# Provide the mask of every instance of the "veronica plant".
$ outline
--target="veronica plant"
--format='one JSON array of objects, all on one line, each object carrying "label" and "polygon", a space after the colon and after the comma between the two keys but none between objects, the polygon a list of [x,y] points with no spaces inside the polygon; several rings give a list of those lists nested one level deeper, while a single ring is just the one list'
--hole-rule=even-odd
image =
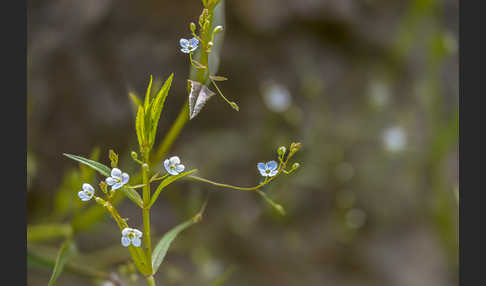
[{"label": "veronica plant", "polygon": [[[152,244],[150,211],[162,191],[169,185],[182,179],[197,181],[225,189],[256,192],[277,211],[284,215],[284,208],[269,198],[261,189],[282,174],[290,174],[299,168],[300,163],[290,163],[291,158],[301,147],[301,143],[292,143],[288,150],[283,145],[277,149],[278,162],[274,160],[257,163],[255,172],[259,172],[264,180],[252,187],[242,187],[216,182],[195,175],[196,169],[187,168],[178,156],[167,157],[160,166],[164,167],[166,174],[161,174],[155,171],[160,165],[153,160],[153,149],[158,129],[158,125],[173,79],[172,73],[157,92],[152,92],[152,75],[150,78],[145,96],[143,101],[133,94],[130,95],[137,108],[135,127],[139,146],[138,152],[132,151],[130,155],[140,169],[139,173],[131,175],[122,171],[118,165],[118,155],[110,149],[109,155],[111,168],[97,161],[70,154],[63,154],[93,169],[104,177],[99,183],[98,190],[86,182],[82,184],[78,196],[82,203],[88,204],[94,201],[109,213],[120,229],[120,242],[123,247],[127,248],[137,269],[146,279],[148,285],[156,285],[154,275],[158,270],[172,242],[179,233],[200,220],[207,203],[207,199],[198,213],[192,218],[175,227],[164,235],[158,242]],[[190,63],[197,71],[196,78],[188,80],[188,115],[189,119],[193,119],[202,109],[205,104],[214,93],[207,84],[212,84],[222,98],[235,110],[239,110],[238,105],[224,97],[216,82],[227,78],[211,74],[208,59],[214,45],[214,39],[223,29],[222,25],[212,28],[214,10],[221,0],[202,0],[204,8],[199,18],[199,33],[196,32],[196,25],[190,22],[191,39],[180,39],[180,50],[189,56]],[[140,208],[143,221],[141,226],[129,224],[129,219],[120,215],[116,207],[115,196],[120,192]],[[193,59],[193,53],[200,48],[199,60]],[[179,124],[177,120],[174,124]]]}]

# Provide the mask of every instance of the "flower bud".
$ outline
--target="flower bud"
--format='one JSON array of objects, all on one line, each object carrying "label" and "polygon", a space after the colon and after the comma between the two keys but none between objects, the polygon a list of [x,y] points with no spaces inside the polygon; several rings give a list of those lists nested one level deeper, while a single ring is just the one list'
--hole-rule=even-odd
[{"label": "flower bud", "polygon": [[148,170],[149,169],[149,165],[145,163],[142,165],[142,167],[143,169]]},{"label": "flower bud", "polygon": [[294,163],[292,167],[293,170],[294,168],[294,170],[299,168],[300,166],[300,164],[298,163]]},{"label": "flower bud", "polygon": [[190,30],[194,33],[195,33],[196,27],[195,23],[191,22],[190,25]]},{"label": "flower bud", "polygon": [[133,159],[138,159],[138,154],[134,151],[133,150],[130,154]]},{"label": "flower bud", "polygon": [[278,149],[278,155],[281,156],[281,157],[285,155],[286,151],[286,147],[282,146],[281,145]]},{"label": "flower bud", "polygon": [[100,189],[106,194],[107,192],[107,183],[106,185],[105,181],[101,181],[99,184]]},{"label": "flower bud", "polygon": [[97,203],[103,206],[105,205],[106,201],[99,197],[96,197],[95,199],[96,203]]},{"label": "flower bud", "polygon": [[230,102],[230,106],[237,111],[239,111],[239,106],[234,102]]},{"label": "flower bud", "polygon": [[299,142],[295,143],[292,143],[290,147],[290,151],[293,153],[297,152],[301,147],[303,145]]},{"label": "flower bud", "polygon": [[214,34],[216,34],[222,31],[223,31],[223,26],[219,25],[215,27],[213,31]]}]

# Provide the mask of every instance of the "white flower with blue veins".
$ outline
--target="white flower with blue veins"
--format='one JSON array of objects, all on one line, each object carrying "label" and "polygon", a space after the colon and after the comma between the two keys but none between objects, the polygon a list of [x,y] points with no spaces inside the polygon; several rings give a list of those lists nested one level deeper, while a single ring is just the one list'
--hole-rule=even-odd
[{"label": "white flower with blue veins", "polygon": [[185,168],[186,167],[182,164],[181,163],[180,159],[178,156],[174,156],[170,158],[165,160],[164,162],[164,166],[167,172],[172,175],[177,175],[182,172]]},{"label": "white flower with blue veins", "polygon": [[113,168],[111,172],[111,177],[106,178],[105,182],[110,186],[112,186],[111,189],[114,190],[121,188],[124,185],[128,183],[129,179],[129,175],[126,173],[122,173],[122,171],[121,170],[117,168]]},{"label": "white flower with blue veins", "polygon": [[141,243],[142,232],[136,229],[127,227],[122,230],[122,234],[121,243],[124,247],[126,247],[130,246],[130,244],[136,247],[140,247]]},{"label": "white flower with blue veins", "polygon": [[82,201],[89,201],[94,195],[95,190],[94,189],[90,184],[84,183],[82,186],[82,190],[78,192],[78,196],[81,200]]},{"label": "white flower with blue veins", "polygon": [[278,163],[275,161],[273,160],[266,163],[266,164],[262,162],[258,163],[257,166],[258,170],[259,170],[261,175],[265,177],[270,177],[275,176],[278,172]]},{"label": "white flower with blue veins", "polygon": [[190,53],[196,50],[198,46],[199,41],[197,38],[193,37],[193,38],[188,40],[188,39],[181,38],[180,41],[181,51],[184,53]]}]

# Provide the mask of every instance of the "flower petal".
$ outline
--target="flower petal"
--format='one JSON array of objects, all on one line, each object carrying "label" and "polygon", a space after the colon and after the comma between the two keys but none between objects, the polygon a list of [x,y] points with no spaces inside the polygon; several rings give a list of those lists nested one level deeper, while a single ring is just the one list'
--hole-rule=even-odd
[{"label": "flower petal", "polygon": [[127,236],[131,231],[132,233],[132,229],[128,227],[127,227],[122,230],[122,234],[123,236]]},{"label": "flower petal", "polygon": [[277,161],[276,163],[273,159],[272,161],[267,162],[267,169],[272,170],[276,170],[278,167]]},{"label": "flower petal", "polygon": [[106,183],[110,186],[114,185],[117,181],[117,180],[111,177],[107,177],[105,180]]},{"label": "flower petal", "polygon": [[170,168],[170,163],[169,159],[165,159],[167,160],[164,160],[164,168],[168,171]]},{"label": "flower petal", "polygon": [[83,201],[85,201],[89,200],[87,197],[86,193],[83,191],[79,191],[78,193],[78,197]]},{"label": "flower petal", "polygon": [[273,170],[267,175],[271,177],[275,176],[278,172],[278,170]]},{"label": "flower petal", "polygon": [[167,172],[172,175],[177,175],[180,173],[178,172],[174,169],[168,169]]},{"label": "flower petal", "polygon": [[136,229],[132,229],[132,231],[136,237],[142,237],[142,232],[140,230]]},{"label": "flower petal", "polygon": [[120,179],[122,174],[122,171],[121,170],[117,168],[113,168],[111,172],[111,177],[115,178],[116,179]]},{"label": "flower petal", "polygon": [[122,182],[117,182],[119,183],[114,184],[111,189],[111,190],[115,190],[120,188],[124,185],[123,184]]},{"label": "flower petal", "polygon": [[122,236],[121,239],[121,243],[124,247],[128,247],[130,244],[130,239],[126,236]]},{"label": "flower petal", "polygon": [[176,170],[176,171],[180,173],[180,172],[184,171],[185,167],[183,164],[178,164],[178,166],[177,164],[175,168]]},{"label": "flower petal", "polygon": [[136,247],[139,247],[141,244],[141,239],[139,237],[136,237],[132,238],[132,245]]},{"label": "flower petal", "polygon": [[193,47],[195,48],[193,49],[197,48],[197,46],[199,42],[199,40],[195,37],[191,38],[189,41],[189,45]]},{"label": "flower petal", "polygon": [[257,167],[258,169],[261,173],[265,171],[267,167],[266,167],[265,163],[260,162],[260,163],[257,164]]},{"label": "flower petal", "polygon": [[122,174],[121,183],[124,184],[128,183],[129,179],[129,175],[126,173],[124,173]]},{"label": "flower petal", "polygon": [[180,46],[183,47],[187,47],[189,44],[189,40],[182,38],[180,40]]},{"label": "flower petal", "polygon": [[188,50],[190,49],[184,48],[179,49],[184,53],[188,54],[189,53],[192,51]]},{"label": "flower petal", "polygon": [[181,162],[179,157],[178,156],[174,156],[169,159],[171,164],[174,165],[180,164],[180,162]]},{"label": "flower petal", "polygon": [[278,163],[275,161],[273,160],[266,163],[266,165],[267,169],[274,170],[276,170],[278,167]]},{"label": "flower petal", "polygon": [[82,186],[82,189],[85,191],[90,191],[94,192],[94,188],[89,184],[88,183],[84,183]]}]

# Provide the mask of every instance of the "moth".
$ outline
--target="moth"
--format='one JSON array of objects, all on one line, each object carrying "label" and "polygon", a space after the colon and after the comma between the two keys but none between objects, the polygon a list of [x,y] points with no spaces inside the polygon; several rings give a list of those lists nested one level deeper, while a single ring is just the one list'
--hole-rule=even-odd
[{"label": "moth", "polygon": [[187,84],[187,88],[189,92],[189,116],[191,120],[199,113],[206,103],[215,93],[210,90],[207,86],[197,81],[188,80]]}]

